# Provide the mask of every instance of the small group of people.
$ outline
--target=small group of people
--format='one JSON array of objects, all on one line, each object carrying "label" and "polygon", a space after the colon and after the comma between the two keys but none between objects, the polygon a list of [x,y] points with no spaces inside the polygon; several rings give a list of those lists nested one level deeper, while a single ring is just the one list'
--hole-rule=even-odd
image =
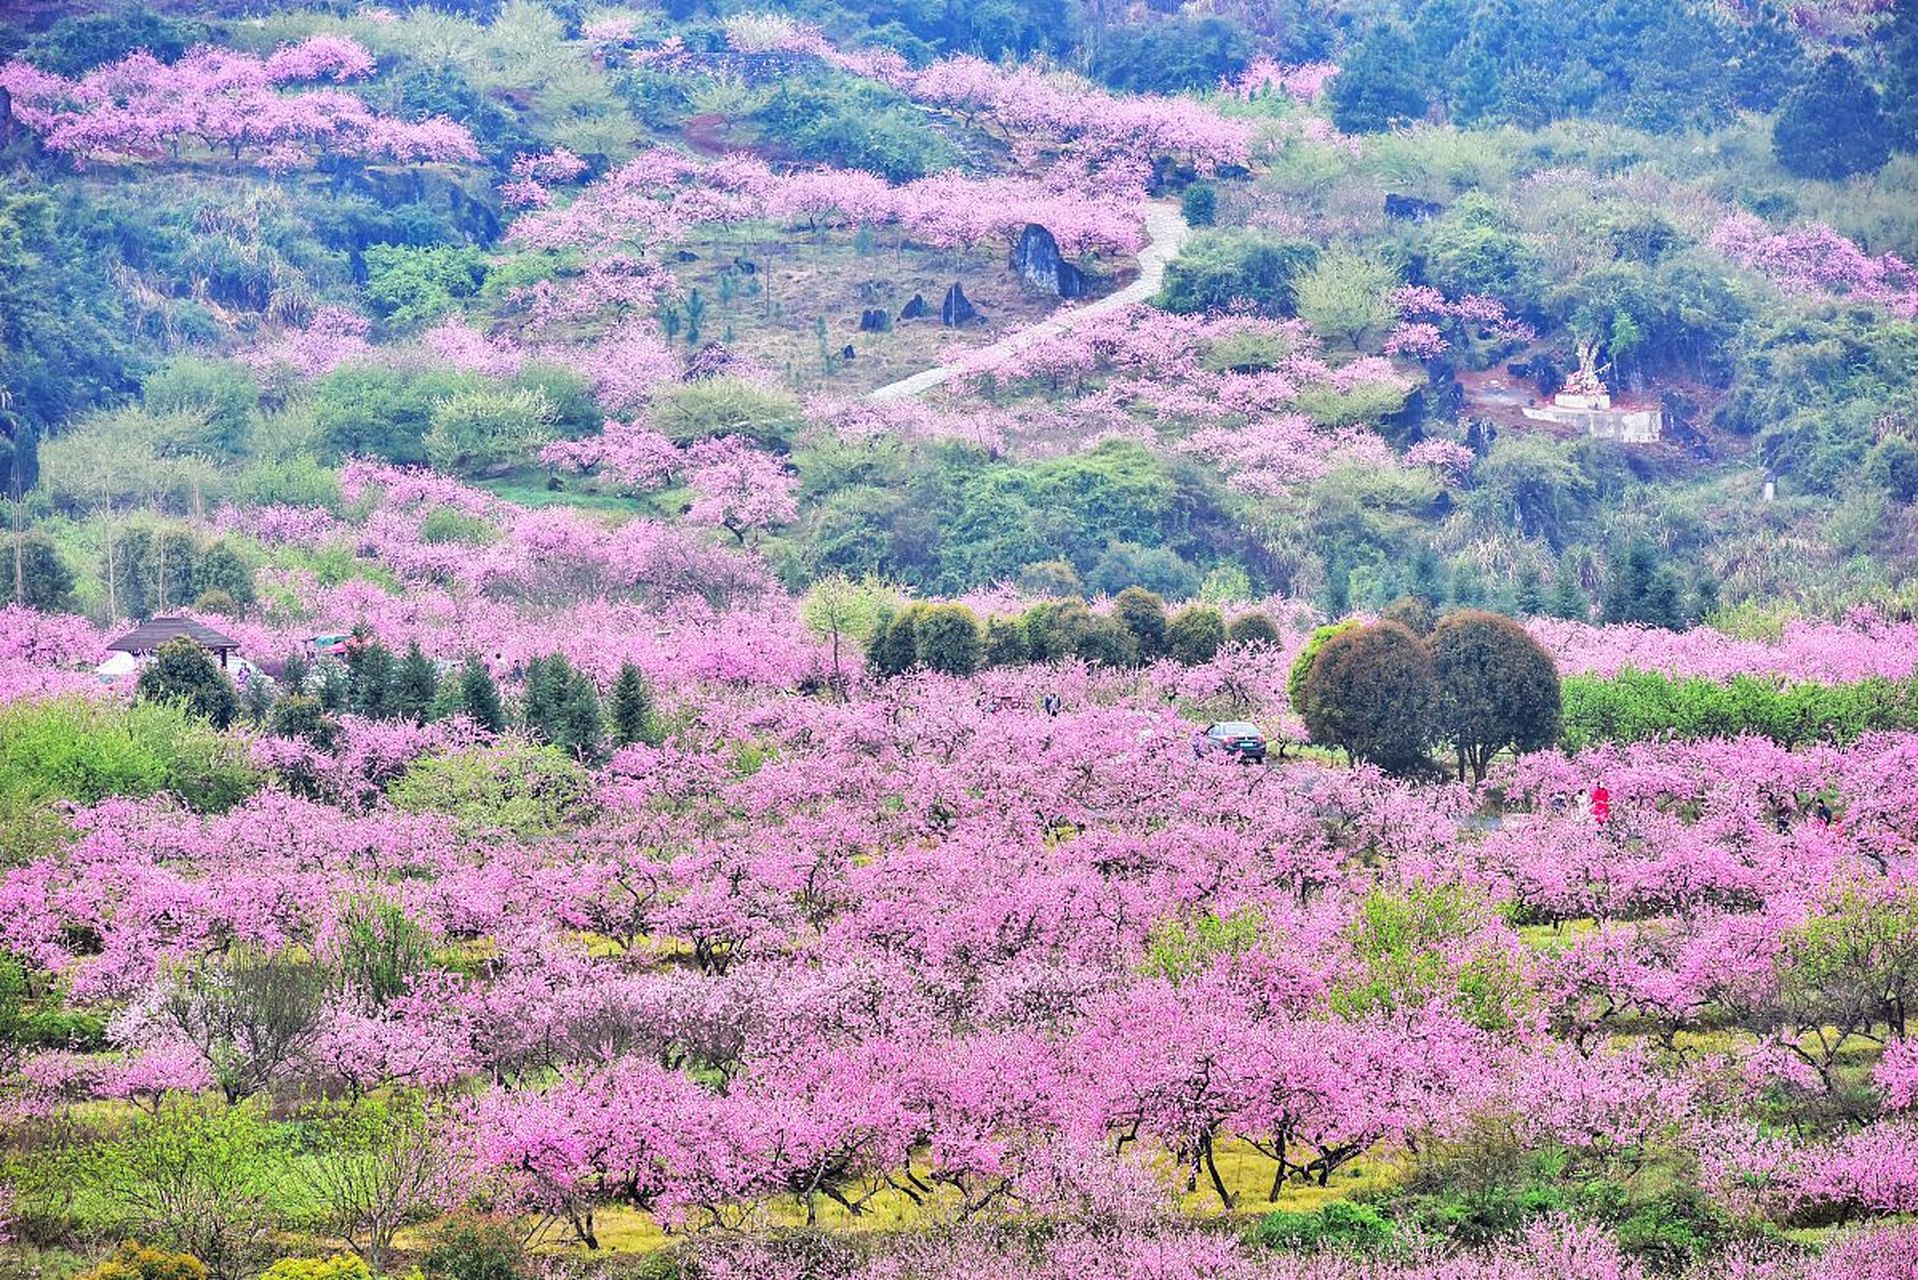
[{"label": "small group of people", "polygon": [[[1803,814],[1807,810],[1799,802],[1796,793],[1782,797],[1768,790],[1766,795],[1775,829],[1782,834],[1788,831],[1795,815]],[[1826,797],[1822,793],[1814,796],[1808,814],[1821,826],[1830,827],[1834,820],[1833,811]]]}]

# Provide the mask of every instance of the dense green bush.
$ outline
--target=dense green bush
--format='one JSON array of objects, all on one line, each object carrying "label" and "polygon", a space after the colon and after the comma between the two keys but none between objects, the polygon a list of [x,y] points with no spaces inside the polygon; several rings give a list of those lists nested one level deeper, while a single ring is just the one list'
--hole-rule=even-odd
[{"label": "dense green bush", "polygon": [[237,695],[232,683],[215,662],[209,652],[192,639],[180,637],[161,646],[149,664],[141,671],[136,684],[136,697],[142,703],[178,703],[189,713],[205,720],[222,730],[230,725],[237,711]]},{"label": "dense green bush", "polygon": [[1237,300],[1249,300],[1270,316],[1290,316],[1297,309],[1295,282],[1315,265],[1319,249],[1311,243],[1247,230],[1203,231],[1191,237],[1167,268],[1158,305],[1177,313],[1192,313],[1226,309]]},{"label": "dense green bush", "polygon": [[421,1260],[422,1271],[433,1280],[516,1280],[525,1274],[525,1255],[519,1237],[506,1222],[463,1216],[441,1228]]},{"label": "dense green bush", "polygon": [[458,392],[478,389],[485,385],[475,376],[447,369],[410,370],[365,364],[346,364],[316,381],[311,405],[319,438],[333,456],[364,454],[400,463],[415,464],[427,462],[425,439],[432,425],[435,407]]},{"label": "dense green bush", "polygon": [[510,740],[464,751],[426,757],[410,765],[388,792],[395,807],[408,812],[448,814],[471,830],[503,830],[526,840],[554,835],[570,828],[594,814],[592,775],[563,749]]},{"label": "dense green bush", "polygon": [[1395,1224],[1372,1205],[1337,1200],[1313,1211],[1301,1212],[1278,1210],[1264,1215],[1247,1233],[1247,1241],[1257,1247],[1292,1252],[1330,1250],[1357,1253],[1378,1253],[1390,1247],[1399,1239]]},{"label": "dense green bush", "polygon": [[910,181],[950,165],[955,153],[927,116],[896,90],[841,74],[785,81],[753,118],[766,141],[794,161],[874,172],[894,182]]},{"label": "dense green bush", "polygon": [[130,707],[73,697],[41,701],[17,701],[0,706],[0,808],[10,815],[58,799],[90,804],[115,796],[144,797],[167,791],[200,811],[223,812],[252,792],[260,782],[241,743],[217,733],[176,704],[144,703]]},{"label": "dense green bush", "polygon": [[1193,605],[1182,610],[1170,620],[1166,632],[1166,646],[1169,657],[1185,665],[1196,665],[1211,661],[1226,641],[1227,634],[1223,618],[1218,610],[1209,606]]},{"label": "dense green bush", "polygon": [[917,612],[913,623],[917,663],[929,670],[951,675],[963,676],[972,674],[980,665],[982,641],[979,625],[971,610],[960,604],[923,605]]},{"label": "dense green bush", "polygon": [[1573,675],[1563,681],[1563,745],[1574,751],[1595,743],[1747,736],[1765,737],[1788,747],[1816,742],[1847,743],[1868,732],[1918,729],[1918,682],[1874,679],[1848,684],[1789,683],[1744,675],[1722,683],[1703,678],[1676,679],[1657,673],[1627,671],[1610,678]]}]

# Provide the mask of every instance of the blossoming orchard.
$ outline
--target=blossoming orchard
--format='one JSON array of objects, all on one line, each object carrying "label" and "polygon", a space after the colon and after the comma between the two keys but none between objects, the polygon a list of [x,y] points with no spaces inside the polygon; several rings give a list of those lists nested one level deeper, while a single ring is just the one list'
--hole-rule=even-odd
[{"label": "blossoming orchard", "polygon": [[1356,4],[711,5],[54,3],[0,17],[0,1274],[60,1280],[1918,1280],[1918,331],[1917,4]]}]

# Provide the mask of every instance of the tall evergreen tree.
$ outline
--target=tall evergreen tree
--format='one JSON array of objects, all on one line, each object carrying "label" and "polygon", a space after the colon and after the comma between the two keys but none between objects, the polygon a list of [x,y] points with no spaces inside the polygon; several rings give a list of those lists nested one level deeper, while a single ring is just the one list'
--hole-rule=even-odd
[{"label": "tall evergreen tree", "polygon": [[653,740],[653,702],[651,690],[644,674],[636,664],[629,661],[621,666],[610,696],[610,729],[614,745],[622,747]]},{"label": "tall evergreen tree", "polygon": [[485,666],[475,657],[468,657],[459,677],[456,711],[464,714],[482,728],[493,733],[503,732],[506,727],[506,717],[496,682]]},{"label": "tall evergreen tree", "polygon": [[1402,31],[1388,24],[1375,31],[1356,47],[1329,88],[1329,102],[1335,123],[1343,131],[1355,133],[1383,132],[1397,124],[1419,120],[1426,115],[1427,100],[1416,51]]},{"label": "tall evergreen tree", "polygon": [[363,630],[356,630],[346,657],[347,675],[347,707],[353,714],[375,719],[389,718],[393,714],[392,689],[396,666],[392,653],[385,645]]},{"label": "tall evergreen tree", "polygon": [[580,759],[585,761],[598,754],[604,741],[605,727],[597,685],[586,672],[573,668],[568,670],[561,694],[553,743]]},{"label": "tall evergreen tree", "polygon": [[411,643],[399,664],[392,683],[392,704],[394,714],[417,723],[425,723],[438,691],[438,673],[432,661],[427,659],[416,640]]},{"label": "tall evergreen tree", "polygon": [[556,742],[560,735],[564,702],[572,671],[564,656],[557,653],[548,657],[535,657],[527,663],[520,709],[520,724],[535,741],[550,744]]},{"label": "tall evergreen tree", "polygon": [[1551,617],[1571,621],[1589,621],[1591,604],[1574,567],[1568,563],[1561,566],[1555,576],[1551,591],[1545,605],[1545,611]]},{"label": "tall evergreen tree", "polygon": [[1787,170],[1801,177],[1834,180],[1881,169],[1891,156],[1891,128],[1880,95],[1849,57],[1834,51],[1784,103],[1772,130],[1775,156]]}]

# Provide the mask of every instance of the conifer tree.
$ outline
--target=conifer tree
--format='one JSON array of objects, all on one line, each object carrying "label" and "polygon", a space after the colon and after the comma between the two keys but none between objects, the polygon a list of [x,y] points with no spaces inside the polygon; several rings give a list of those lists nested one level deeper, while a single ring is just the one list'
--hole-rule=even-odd
[{"label": "conifer tree", "polygon": [[462,669],[458,686],[457,711],[466,715],[482,728],[497,735],[506,729],[506,717],[497,685],[487,668],[475,657],[468,657]]},{"label": "conifer tree", "polygon": [[623,747],[642,742],[652,742],[654,730],[652,693],[644,674],[636,664],[629,661],[621,666],[610,696],[610,727],[612,740],[615,746]]},{"label": "conifer tree", "polygon": [[395,673],[392,688],[392,705],[394,714],[417,723],[424,723],[429,714],[437,693],[439,680],[437,670],[415,641],[410,644]]}]

